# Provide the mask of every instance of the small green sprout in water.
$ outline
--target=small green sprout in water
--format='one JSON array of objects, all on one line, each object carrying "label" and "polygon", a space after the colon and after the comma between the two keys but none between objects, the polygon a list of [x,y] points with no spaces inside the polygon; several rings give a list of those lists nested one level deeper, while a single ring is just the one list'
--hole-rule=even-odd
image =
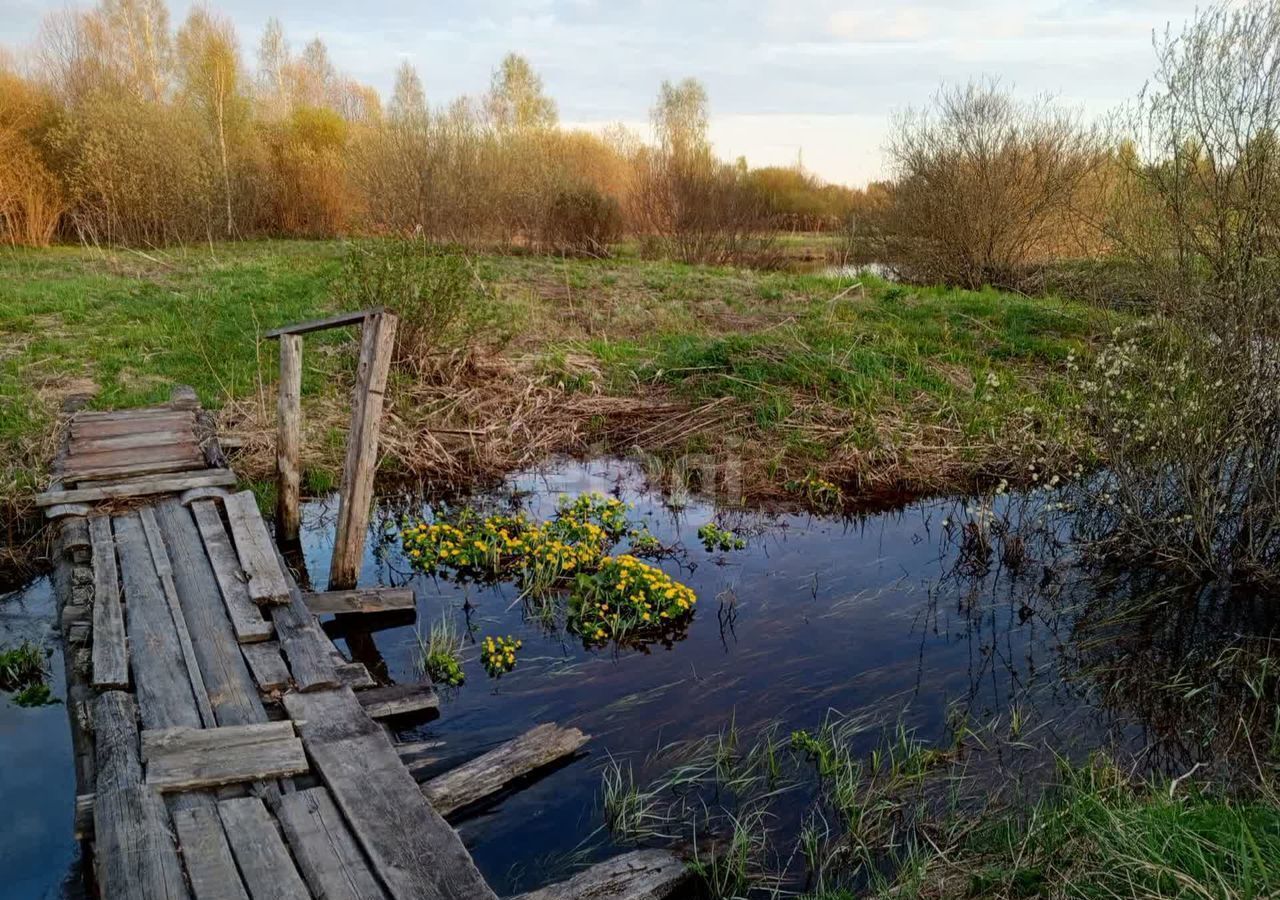
[{"label": "small green sprout in water", "polygon": [[709,522],[699,527],[698,536],[706,550],[710,552],[718,550],[725,552],[744,549],[747,541],[730,530],[721,528],[715,522]]},{"label": "small green sprout in water", "polygon": [[419,632],[417,639],[419,650],[418,670],[430,677],[434,683],[454,687],[461,686],[466,679],[461,664],[462,640],[451,620],[445,617],[431,626],[429,635],[425,640]]},{"label": "small green sprout in water", "polygon": [[490,677],[497,678],[511,671],[516,665],[516,651],[522,647],[522,642],[508,635],[504,637],[487,636],[482,643],[482,662]]},{"label": "small green sprout in water", "polygon": [[37,707],[49,705],[58,702],[53,696],[50,687],[45,682],[38,682],[26,686],[13,695],[13,703],[20,707]]}]

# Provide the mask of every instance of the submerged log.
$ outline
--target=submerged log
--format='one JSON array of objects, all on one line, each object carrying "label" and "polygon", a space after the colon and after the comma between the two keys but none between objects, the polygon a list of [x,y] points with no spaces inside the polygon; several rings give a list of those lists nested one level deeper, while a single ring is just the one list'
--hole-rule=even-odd
[{"label": "submerged log", "polygon": [[520,778],[574,753],[586,743],[589,737],[577,728],[565,728],[547,722],[471,761],[434,778],[422,785],[422,793],[437,811],[445,815],[490,796]]},{"label": "submerged log", "polygon": [[511,900],[666,900],[691,879],[691,875],[684,862],[668,850],[649,849],[629,852],[596,865],[563,882],[521,895]]}]

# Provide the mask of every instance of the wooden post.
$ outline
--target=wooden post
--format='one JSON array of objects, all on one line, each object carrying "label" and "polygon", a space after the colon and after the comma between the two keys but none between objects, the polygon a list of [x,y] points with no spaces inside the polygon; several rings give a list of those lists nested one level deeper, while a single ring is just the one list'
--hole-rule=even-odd
[{"label": "wooden post", "polygon": [[277,462],[278,481],[276,519],[278,540],[292,542],[298,540],[300,527],[300,472],[301,416],[300,400],[302,367],[302,336],[297,334],[282,334],[279,338],[279,372]]},{"label": "wooden post", "polygon": [[328,586],[330,590],[354,588],[358,580],[372,499],[373,485],[378,455],[378,441],[386,384],[394,349],[395,332],[398,320],[394,314],[383,312],[370,315],[364,320],[351,425],[341,483],[336,533]]}]

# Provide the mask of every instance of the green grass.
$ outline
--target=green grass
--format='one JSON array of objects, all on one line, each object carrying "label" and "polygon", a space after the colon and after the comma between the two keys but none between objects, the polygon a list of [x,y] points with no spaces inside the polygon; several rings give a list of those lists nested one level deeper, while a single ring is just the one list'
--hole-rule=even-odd
[{"label": "green grass", "polygon": [[[860,290],[846,292],[848,278],[697,266],[635,259],[569,260],[527,255],[479,255],[472,261],[487,309],[497,309],[499,322],[480,342],[511,361],[510,377],[483,384],[486,395],[524,392],[526,383],[586,399],[597,393],[702,404],[723,400],[716,422],[694,423],[680,437],[684,449],[720,447],[731,433],[763,477],[796,480],[814,473],[841,483],[866,472],[934,488],[991,464],[1039,454],[1047,442],[1071,436],[1061,411],[1071,399],[1061,361],[1113,326],[1116,317],[1083,304],[1005,294],[902,287],[866,277]],[[257,404],[258,428],[269,428],[273,409],[275,348],[257,337],[272,326],[358,306],[362,298],[335,295],[344,246],[338,242],[266,241],[142,252],[70,248],[0,251],[0,495],[12,501],[41,483],[60,403],[71,394],[91,392],[94,409],[162,402],[174,383],[191,384],[210,409],[233,402]],[[304,357],[304,411],[309,421],[324,423],[309,440],[321,462],[307,461],[313,491],[331,483],[331,463],[341,456],[354,347],[348,330],[308,335]],[[395,409],[413,427],[485,429],[493,422],[458,421],[446,398],[423,403],[420,394]],[[242,459],[242,475],[269,477],[268,455],[260,454],[257,467]],[[391,403],[411,394],[403,372],[392,382]],[[665,434],[653,438],[672,450]]]}]

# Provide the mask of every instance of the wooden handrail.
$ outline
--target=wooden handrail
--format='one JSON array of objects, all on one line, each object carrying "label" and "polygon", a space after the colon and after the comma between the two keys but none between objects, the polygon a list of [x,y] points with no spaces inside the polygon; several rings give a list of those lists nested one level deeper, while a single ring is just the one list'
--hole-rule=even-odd
[{"label": "wooden handrail", "polygon": [[380,308],[347,313],[274,329],[265,335],[280,340],[277,454],[277,540],[296,542],[300,531],[302,335],[316,331],[356,324],[361,324],[361,345],[346,454],[340,487],[336,535],[328,585],[331,590],[354,588],[358,578],[370,513],[384,394],[393,353],[397,316]]}]

